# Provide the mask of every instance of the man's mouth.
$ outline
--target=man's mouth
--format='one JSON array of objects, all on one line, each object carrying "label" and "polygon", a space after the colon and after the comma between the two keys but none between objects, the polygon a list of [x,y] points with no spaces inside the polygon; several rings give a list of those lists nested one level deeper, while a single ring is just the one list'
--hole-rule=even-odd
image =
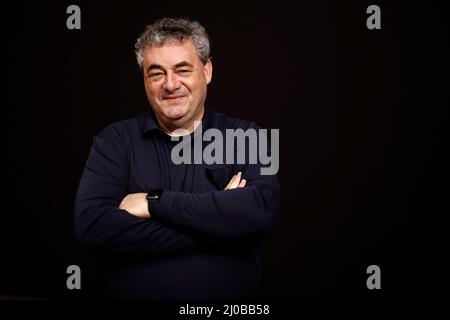
[{"label": "man's mouth", "polygon": [[163,100],[166,104],[171,105],[179,105],[183,100],[186,96],[187,95],[179,95],[175,96],[167,96],[163,98]]},{"label": "man's mouth", "polygon": [[178,95],[176,96],[167,96],[162,99],[164,100],[174,100],[185,97],[185,95]]}]

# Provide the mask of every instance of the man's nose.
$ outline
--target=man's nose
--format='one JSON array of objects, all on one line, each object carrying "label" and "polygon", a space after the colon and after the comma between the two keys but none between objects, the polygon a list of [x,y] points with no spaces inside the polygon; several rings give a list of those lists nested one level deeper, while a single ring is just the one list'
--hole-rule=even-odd
[{"label": "man's nose", "polygon": [[180,87],[180,82],[179,82],[177,77],[176,74],[172,73],[168,73],[163,84],[163,88],[168,91],[171,92],[175,91],[176,90]]}]

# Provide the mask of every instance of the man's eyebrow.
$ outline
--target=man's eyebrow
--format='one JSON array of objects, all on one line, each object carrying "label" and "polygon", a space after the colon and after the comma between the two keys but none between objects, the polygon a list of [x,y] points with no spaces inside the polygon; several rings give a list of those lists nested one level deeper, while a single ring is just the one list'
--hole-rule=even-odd
[{"label": "man's eyebrow", "polygon": [[193,67],[193,65],[186,61],[182,61],[182,62],[176,64],[175,67],[175,68],[186,67],[186,66],[189,67]]},{"label": "man's eyebrow", "polygon": [[157,64],[152,64],[147,68],[147,72],[148,72],[153,69],[163,69],[161,65]]},{"label": "man's eyebrow", "polygon": [[[175,65],[175,69],[182,67],[192,67],[194,66],[190,63],[186,61],[181,61],[183,62],[180,62]],[[157,64],[151,64],[147,69],[147,74],[150,70],[157,69],[164,69],[161,65]]]}]

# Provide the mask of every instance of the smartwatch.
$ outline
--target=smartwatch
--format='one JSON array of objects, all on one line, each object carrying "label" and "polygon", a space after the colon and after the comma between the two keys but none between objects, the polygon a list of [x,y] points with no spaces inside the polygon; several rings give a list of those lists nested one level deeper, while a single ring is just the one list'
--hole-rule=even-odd
[{"label": "smartwatch", "polygon": [[152,210],[155,205],[157,204],[161,197],[164,191],[163,189],[159,188],[155,189],[153,189],[148,192],[146,196],[146,198],[148,202],[148,207],[150,214],[152,214]]}]

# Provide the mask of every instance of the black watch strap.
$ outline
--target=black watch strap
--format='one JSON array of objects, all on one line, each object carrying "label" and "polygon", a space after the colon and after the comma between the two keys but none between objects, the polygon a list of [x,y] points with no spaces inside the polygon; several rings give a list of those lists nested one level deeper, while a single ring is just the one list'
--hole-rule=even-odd
[{"label": "black watch strap", "polygon": [[151,214],[153,207],[157,204],[161,197],[164,191],[163,189],[159,188],[155,189],[153,189],[148,192],[146,196],[146,198],[148,202],[148,207]]}]

